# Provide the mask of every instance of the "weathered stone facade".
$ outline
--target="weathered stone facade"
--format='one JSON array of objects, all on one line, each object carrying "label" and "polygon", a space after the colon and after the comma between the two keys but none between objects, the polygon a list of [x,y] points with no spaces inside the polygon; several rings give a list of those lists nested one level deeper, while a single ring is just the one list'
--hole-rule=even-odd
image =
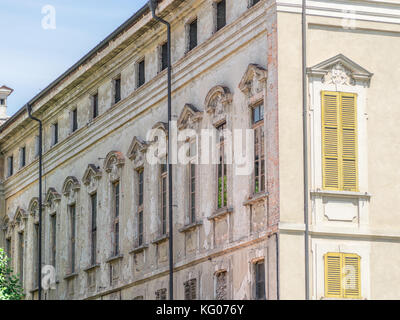
[{"label": "weathered stone facade", "polygon": [[[45,293],[46,299],[153,299],[163,297],[168,286],[168,234],[163,231],[162,202],[161,187],[161,166],[148,164],[145,156],[153,142],[147,140],[147,130],[158,128],[167,132],[166,71],[160,71],[160,47],[166,39],[165,29],[153,20],[148,10],[143,9],[125,30],[109,41],[108,45],[94,54],[33,104],[33,114],[44,121],[44,156],[43,265],[56,265],[56,288]],[[159,13],[172,24],[173,100],[173,120],[177,121],[178,130],[191,129],[199,133],[203,129],[211,129],[224,122],[229,130],[251,128],[251,105],[261,101],[268,117],[265,122],[266,144],[264,149],[277,156],[276,134],[266,129],[276,127],[276,94],[268,92],[276,90],[276,33],[274,9],[264,1],[252,6],[246,1],[227,1],[226,10],[227,25],[215,32],[215,6],[213,1],[188,1],[164,0],[159,5]],[[175,298],[185,299],[185,282],[191,280],[192,299],[253,299],[255,290],[253,261],[265,260],[266,298],[277,298],[276,277],[277,185],[276,158],[267,162],[266,192],[253,197],[253,175],[236,176],[232,165],[227,165],[227,204],[218,209],[216,197],[216,164],[196,164],[195,221],[190,215],[188,165],[179,164],[173,166]],[[38,205],[37,162],[34,139],[38,125],[29,119],[26,113],[21,112],[2,127],[1,144],[4,162],[13,153],[16,171],[8,178],[5,171],[3,201],[6,208],[2,213],[6,229],[2,241],[10,240],[15,271],[20,268],[18,236],[24,238],[24,286],[27,299],[37,298],[35,231]],[[91,197],[97,194],[97,232],[96,261],[91,261]],[[186,24],[196,18],[198,22],[198,46],[187,52]],[[143,173],[143,222],[139,221],[138,210],[139,172]],[[119,230],[116,238],[114,193],[117,182],[119,190]],[[26,146],[27,165],[19,169],[17,153],[21,145]],[[145,57],[145,84],[138,87],[138,63]],[[114,103],[115,79],[121,79],[121,100]],[[98,94],[98,117],[92,119],[94,94]],[[71,126],[72,112],[77,109],[78,128],[74,132]],[[58,125],[58,140],[54,138],[54,122]],[[71,223],[75,224],[75,230],[71,240]],[[115,251],[115,241],[119,241],[119,249]],[[23,211],[21,222],[15,222]],[[143,226],[143,232],[139,232],[139,224]]]}]

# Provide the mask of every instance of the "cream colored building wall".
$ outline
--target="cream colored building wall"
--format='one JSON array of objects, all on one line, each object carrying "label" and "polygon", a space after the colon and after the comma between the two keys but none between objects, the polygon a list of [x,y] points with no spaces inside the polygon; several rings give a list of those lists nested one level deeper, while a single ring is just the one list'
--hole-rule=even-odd
[{"label": "cream colored building wall", "polygon": [[[400,65],[397,54],[400,44],[400,27],[398,23],[399,2],[393,2],[393,6],[381,3],[360,1],[352,7],[349,1],[345,3],[333,1],[329,7],[320,1],[308,1],[313,6],[307,17],[307,67],[311,67],[337,55],[342,54],[373,74],[369,87],[342,88],[338,91],[359,92],[359,153],[360,192],[371,195],[361,199],[357,211],[358,218],[352,222],[328,221],[324,215],[327,209],[320,200],[310,201],[310,286],[312,299],[320,299],[324,296],[323,255],[327,252],[351,252],[359,254],[361,258],[362,298],[371,299],[398,299],[400,282],[398,261],[399,257],[400,240],[397,196],[399,192],[400,172],[397,168],[400,156],[397,124],[400,119],[397,97],[398,85],[400,77],[397,71]],[[293,1],[293,6],[278,5],[279,67],[280,166],[281,229],[280,244],[280,285],[281,299],[304,298],[304,234],[302,147],[301,22],[299,1]],[[353,30],[342,26],[349,26],[349,21],[328,16],[343,16],[341,9],[351,8],[357,12]],[[317,102],[313,95],[314,83],[309,86],[309,119],[311,125]],[[314,179],[321,176],[311,164],[310,171],[310,189],[314,186],[320,187],[323,182]],[[315,128],[310,127],[309,147],[313,146]],[[288,265],[299,265],[300,271],[294,272]],[[310,159],[320,157],[311,150],[309,154]],[[337,206],[335,210],[339,215],[344,212]],[[338,8],[338,12],[327,8]]]}]

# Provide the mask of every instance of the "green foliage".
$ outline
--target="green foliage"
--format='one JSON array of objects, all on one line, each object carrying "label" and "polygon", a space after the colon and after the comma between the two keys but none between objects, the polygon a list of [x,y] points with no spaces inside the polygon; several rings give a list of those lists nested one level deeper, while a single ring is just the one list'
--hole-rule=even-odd
[{"label": "green foliage", "polygon": [[23,297],[23,289],[17,276],[12,275],[13,271],[10,265],[11,265],[10,260],[7,256],[2,248],[0,248],[0,300],[21,300]]}]

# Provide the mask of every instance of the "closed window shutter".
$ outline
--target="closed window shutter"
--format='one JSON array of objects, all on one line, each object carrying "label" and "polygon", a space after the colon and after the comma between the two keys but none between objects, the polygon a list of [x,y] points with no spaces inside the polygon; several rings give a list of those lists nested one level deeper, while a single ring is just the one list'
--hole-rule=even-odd
[{"label": "closed window shutter", "polygon": [[341,253],[327,253],[325,256],[325,296],[329,298],[352,298],[354,299],[361,298],[361,288],[360,265],[360,256],[355,254]]},{"label": "closed window shutter", "polygon": [[343,270],[344,276],[342,284],[343,284],[343,293],[345,298],[361,298],[361,290],[360,267],[360,256],[353,254],[343,254],[343,262],[344,266]]},{"label": "closed window shutter", "polygon": [[352,191],[357,191],[357,158],[356,125],[356,110],[355,95],[342,93],[341,96],[341,108],[342,134],[342,144],[343,178],[343,190]]},{"label": "closed window shutter", "polygon": [[338,106],[339,98],[337,93],[323,93],[322,133],[323,145],[323,183],[325,189],[339,189],[339,139]]},{"label": "closed window shutter", "polygon": [[329,253],[325,255],[325,296],[328,297],[341,298],[341,272],[342,268],[341,261],[341,257],[340,253]]},{"label": "closed window shutter", "polygon": [[333,92],[322,92],[322,142],[323,164],[323,185],[324,189],[333,190],[358,191],[357,154],[356,105],[356,94]]}]

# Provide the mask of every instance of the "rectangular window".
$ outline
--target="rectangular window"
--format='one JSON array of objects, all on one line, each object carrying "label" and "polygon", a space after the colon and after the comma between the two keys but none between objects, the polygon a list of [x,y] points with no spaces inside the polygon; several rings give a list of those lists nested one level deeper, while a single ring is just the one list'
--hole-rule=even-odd
[{"label": "rectangular window", "polygon": [[167,176],[168,178],[167,165],[162,163],[161,168],[161,178],[160,176],[161,182],[161,209],[162,229],[162,235],[166,235],[167,231],[167,194],[168,196],[167,189]]},{"label": "rectangular window", "polygon": [[194,141],[190,141],[189,155],[191,159],[189,165],[189,222],[193,224],[196,220],[196,167],[197,147],[196,140],[192,140]]},{"label": "rectangular window", "polygon": [[138,88],[145,84],[145,61],[144,59],[138,63]]},{"label": "rectangular window", "polygon": [[76,272],[75,271],[75,266],[76,246],[76,207],[75,205],[71,205],[70,207],[69,205],[70,226],[70,270],[71,274]]},{"label": "rectangular window", "polygon": [[24,267],[24,235],[23,233],[19,233],[18,236],[18,257],[19,275],[21,284],[23,285]]},{"label": "rectangular window", "polygon": [[0,105],[5,105],[5,99],[0,99]]},{"label": "rectangular window", "polygon": [[114,103],[118,103],[121,99],[121,78],[118,78],[114,80]]},{"label": "rectangular window", "polygon": [[215,294],[216,300],[227,300],[227,273],[225,270],[224,272],[220,272],[216,274],[216,290]]},{"label": "rectangular window", "polygon": [[262,103],[252,108],[252,127],[254,131],[254,149],[255,153],[254,164],[254,193],[265,192],[265,163],[264,130],[264,107]]},{"label": "rectangular window", "polygon": [[40,149],[39,151],[40,145],[40,143],[39,136],[35,136],[35,146],[34,151],[35,157],[36,159],[39,155]]},{"label": "rectangular window", "polygon": [[190,23],[188,27],[189,29],[189,45],[188,47],[189,51],[197,47],[197,19]]},{"label": "rectangular window", "polygon": [[96,264],[97,262],[97,193],[93,193],[95,194],[90,195],[91,210],[91,264],[92,266]]},{"label": "rectangular window", "polygon": [[165,288],[158,290],[155,292],[156,300],[167,300],[167,289]]},{"label": "rectangular window", "polygon": [[73,111],[72,109],[71,118],[71,122],[72,120],[71,127],[71,131],[74,132],[78,129],[78,114],[77,109],[76,107]]},{"label": "rectangular window", "polygon": [[361,287],[360,264],[360,256],[355,254],[343,253],[328,253],[324,256],[325,264],[325,296],[335,298],[354,298],[356,299],[361,298]]},{"label": "rectangular window", "polygon": [[114,209],[114,213],[113,228],[114,237],[113,242],[113,253],[116,257],[119,253],[119,223],[120,203],[120,185],[119,181],[113,184]]},{"label": "rectangular window", "polygon": [[216,4],[217,17],[217,21],[216,30],[217,31],[223,28],[226,24],[226,1],[224,0],[222,0]]},{"label": "rectangular window", "polygon": [[250,0],[250,7],[251,7],[258,3],[260,0]]},{"label": "rectangular window", "polygon": [[143,244],[144,233],[143,220],[143,202],[144,182],[144,172],[142,168],[138,173],[138,224],[138,246],[142,246]]},{"label": "rectangular window", "polygon": [[51,264],[55,269],[56,265],[56,247],[57,227],[56,216],[55,214],[51,216],[50,215],[51,231]]},{"label": "rectangular window", "polygon": [[8,258],[11,259],[11,239],[7,238],[9,239],[6,239],[6,253]]},{"label": "rectangular window", "polygon": [[92,96],[92,119],[95,119],[98,115],[98,93],[97,93]]},{"label": "rectangular window", "polygon": [[265,266],[264,261],[260,261],[254,264],[255,274],[255,299],[258,300],[265,300],[266,296],[265,295]]},{"label": "rectangular window", "polygon": [[192,279],[190,280],[185,282],[184,285],[184,292],[185,300],[196,300],[197,282],[197,280],[196,279]]},{"label": "rectangular window", "polygon": [[58,143],[58,124],[57,122],[52,125],[52,146]]},{"label": "rectangular window", "polygon": [[26,164],[26,148],[25,146],[20,149],[20,168],[23,168]]},{"label": "rectangular window", "polygon": [[9,156],[7,159],[7,176],[9,177],[13,175],[13,156]]},{"label": "rectangular window", "polygon": [[339,92],[322,92],[322,142],[323,164],[323,188],[329,190],[358,191],[357,146],[357,137],[356,94]]},{"label": "rectangular window", "polygon": [[218,209],[223,208],[227,206],[227,166],[225,162],[224,138],[224,131],[226,128],[226,123],[225,123],[217,127],[218,137],[218,144],[219,162],[217,166],[217,205]]},{"label": "rectangular window", "polygon": [[161,71],[162,71],[168,67],[168,43],[165,43],[161,46],[160,51],[161,49]]}]

